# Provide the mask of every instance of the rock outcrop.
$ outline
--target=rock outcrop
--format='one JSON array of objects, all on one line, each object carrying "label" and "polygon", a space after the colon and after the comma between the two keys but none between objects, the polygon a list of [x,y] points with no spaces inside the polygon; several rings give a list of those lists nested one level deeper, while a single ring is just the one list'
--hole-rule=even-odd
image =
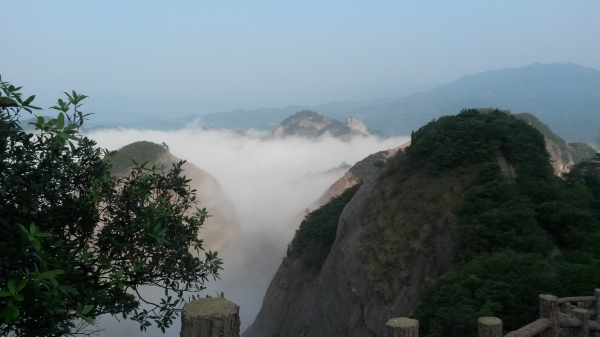
[{"label": "rock outcrop", "polygon": [[352,117],[347,115],[346,120],[346,126],[350,127],[352,129],[357,130],[365,134],[368,134],[366,125],[365,125],[361,119]]}]

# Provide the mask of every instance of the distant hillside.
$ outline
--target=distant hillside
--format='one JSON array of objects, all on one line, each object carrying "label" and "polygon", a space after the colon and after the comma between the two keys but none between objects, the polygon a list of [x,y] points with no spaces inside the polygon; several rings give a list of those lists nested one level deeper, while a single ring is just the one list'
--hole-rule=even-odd
[{"label": "distant hillside", "polygon": [[[369,125],[379,129],[389,135],[406,135],[435,118],[445,115],[449,115],[463,108],[494,107],[509,110],[515,113],[530,113],[545,121],[551,129],[569,141],[586,141],[589,136],[600,129],[600,71],[573,64],[541,64],[537,63],[523,68],[496,70],[470,75],[466,75],[448,84],[442,85],[429,91],[408,96],[385,105],[360,107],[345,113],[362,119]],[[336,119],[340,116],[330,115]]]},{"label": "distant hillside", "polygon": [[[230,111],[201,115],[195,115],[174,119],[152,119],[123,123],[96,123],[92,120],[87,123],[88,127],[103,126],[140,129],[177,130],[196,119],[202,127],[244,129],[271,130],[278,125],[280,121],[298,111],[305,110],[315,111],[326,117],[341,120],[350,115],[362,119],[365,123],[389,136],[406,135],[428,122],[443,115],[449,115],[464,108],[491,107],[508,110],[514,113],[530,113],[545,121],[549,127],[569,142],[593,141],[600,143],[600,118],[597,118],[600,113],[600,70],[584,67],[574,64],[544,64],[536,63],[526,67],[510,69],[494,70],[476,74],[465,75],[450,83],[438,86],[430,90],[399,98],[384,97],[368,102],[355,102],[351,101],[335,102],[312,106],[293,105],[281,108],[263,108],[252,110],[237,109]],[[378,92],[374,91],[362,99]]]},{"label": "distant hillside", "polygon": [[365,104],[361,102],[329,102],[329,103],[313,106],[303,106],[293,105],[282,108],[264,108],[253,110],[247,110],[239,109],[231,111],[208,114],[201,117],[201,124],[206,127],[225,128],[244,129],[271,130],[278,125],[280,121],[293,114],[299,111],[306,110],[314,111],[325,116],[343,116],[336,119],[342,119],[346,117],[345,112],[352,110]]},{"label": "distant hillside", "polygon": [[584,143],[568,143],[563,139],[552,131],[547,125],[543,123],[536,117],[528,113],[523,113],[519,114],[514,114],[515,117],[524,121],[535,128],[544,136],[546,143],[546,149],[550,155],[552,164],[555,174],[559,175],[562,173],[568,172],[573,165],[578,163],[585,159],[593,157],[596,153],[595,149]]},{"label": "distant hillside", "polygon": [[304,110],[296,113],[284,119],[278,127],[274,129],[267,139],[273,139],[282,138],[290,136],[296,136],[314,139],[326,135],[347,140],[357,136],[367,136],[362,130],[367,130],[363,123],[359,120],[351,118],[347,119],[347,122],[352,124],[347,125],[337,120],[322,116],[314,111]]},{"label": "distant hillside", "polygon": [[[198,208],[206,208],[211,217],[207,218],[199,234],[210,249],[215,250],[225,245],[239,230],[239,223],[234,206],[226,197],[219,183],[212,175],[187,161],[183,166],[183,174],[190,180],[190,186],[197,191]],[[172,167],[172,163],[178,162],[179,158],[172,155],[168,150],[166,146],[146,141],[139,141],[127,145],[118,150],[116,155],[108,158],[109,162],[113,165],[112,172],[118,175],[126,175],[133,167],[133,160],[140,164],[148,161],[147,167],[154,165],[158,167],[164,166],[167,170]]]}]

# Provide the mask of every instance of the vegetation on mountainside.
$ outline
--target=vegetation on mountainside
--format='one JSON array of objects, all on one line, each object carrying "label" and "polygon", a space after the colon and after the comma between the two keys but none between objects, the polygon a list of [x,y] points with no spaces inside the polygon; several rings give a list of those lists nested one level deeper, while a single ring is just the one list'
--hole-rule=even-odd
[{"label": "vegetation on mountainside", "polygon": [[521,113],[513,115],[517,118],[525,121],[542,133],[544,137],[555,143],[563,154],[562,161],[567,162],[570,160],[566,154],[570,153],[574,163],[577,164],[583,160],[594,156],[596,152],[592,147],[584,143],[571,143],[567,144],[565,140],[553,132],[547,125],[543,123],[536,117],[528,113]]},{"label": "vegetation on mountainside", "polygon": [[291,242],[288,246],[287,253],[287,258],[299,258],[308,269],[315,273],[319,272],[335,240],[339,218],[345,206],[352,198],[358,189],[360,184],[348,189],[338,196],[332,199],[326,204],[308,214],[302,222],[296,232]]},{"label": "vegetation on mountainside", "polygon": [[282,121],[280,125],[284,126],[290,123],[296,119],[304,117],[308,117],[312,120],[317,123],[324,121],[326,117],[319,115],[317,112],[309,110],[302,110],[286,118]]},{"label": "vegetation on mountainside", "polygon": [[169,153],[168,151],[164,146],[148,141],[137,141],[120,148],[115,155],[107,158],[108,161],[111,166],[111,172],[117,174],[126,173],[133,168],[135,164],[132,160],[140,164],[147,162],[152,163],[157,163],[160,158]]},{"label": "vegetation on mountainside", "polygon": [[[204,244],[198,237],[198,232],[207,215],[205,209],[189,214],[197,202],[195,194],[182,174],[182,162],[176,163],[168,173],[136,164],[127,175],[118,178],[110,174],[110,166],[103,157],[111,154],[96,147],[96,142],[77,133],[87,115],[78,110],[86,96],[73,92],[53,108],[60,112],[57,118],[47,121],[42,117],[35,118],[35,133],[25,132],[19,123],[23,110],[32,113],[34,96],[22,99],[19,87],[0,81],[0,336],[93,336],[99,331],[93,325],[101,316],[109,314],[131,319],[139,323],[141,331],[154,324],[163,331],[172,324],[188,294],[199,294],[209,277],[217,277],[222,264],[216,253],[206,252],[200,256]],[[154,299],[145,297],[138,291],[145,286],[157,287],[165,297]]]},{"label": "vegetation on mountainside", "polygon": [[574,163],[576,164],[584,160],[592,157],[596,155],[597,151],[592,148],[592,147],[585,143],[579,143],[576,142],[572,143],[568,143],[568,145],[572,148],[571,152],[573,159]]},{"label": "vegetation on mountainside", "polygon": [[[375,289],[384,301],[389,299],[392,276],[397,270],[408,266],[415,255],[434,256],[429,243],[435,235],[448,230],[459,241],[453,267],[435,283],[439,270],[425,270],[427,294],[416,312],[423,336],[477,336],[475,320],[481,316],[495,316],[503,319],[506,330],[513,330],[535,319],[538,293],[552,293],[560,296],[589,294],[600,282],[600,245],[599,196],[600,189],[599,160],[584,161],[562,180],[554,175],[548,159],[543,136],[525,122],[499,111],[481,113],[476,110],[464,110],[456,116],[445,116],[424,126],[413,134],[411,147],[391,161],[380,178],[381,191],[374,204],[378,217],[377,226],[371,226],[363,239],[363,251]],[[503,175],[496,160],[499,153],[515,168],[516,177],[513,181]]]},{"label": "vegetation on mountainside", "polygon": [[375,176],[380,170],[384,165],[384,164],[387,159],[386,157],[387,151],[381,151],[376,153],[375,153],[368,156],[354,164],[349,170],[352,174],[362,182],[369,180]]},{"label": "vegetation on mountainside", "polygon": [[557,143],[562,148],[566,148],[567,142],[555,133],[545,124],[541,122],[538,118],[533,115],[529,113],[519,113],[514,115],[515,117],[524,121],[536,129],[545,137]]}]

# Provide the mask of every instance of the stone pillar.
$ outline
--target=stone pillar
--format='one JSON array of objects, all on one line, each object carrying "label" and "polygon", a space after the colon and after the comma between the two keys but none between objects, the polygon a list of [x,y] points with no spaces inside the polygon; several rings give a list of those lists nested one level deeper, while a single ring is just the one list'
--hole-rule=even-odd
[{"label": "stone pillar", "polygon": [[561,312],[562,312],[570,316],[571,316],[572,311],[574,307],[570,302],[567,302],[560,305]]},{"label": "stone pillar", "polygon": [[540,313],[540,318],[548,318],[553,324],[539,335],[542,337],[559,337],[560,332],[559,321],[558,300],[556,296],[544,294],[539,295]]},{"label": "stone pillar", "polygon": [[[590,319],[600,322],[600,289],[595,289],[594,292],[594,294],[596,298],[594,305],[594,307],[596,315],[595,317],[590,317]],[[594,337],[600,337],[600,332],[596,331],[594,334]]]},{"label": "stone pillar", "polygon": [[502,337],[502,322],[499,318],[493,317],[480,317],[478,320],[478,337]]},{"label": "stone pillar", "polygon": [[386,324],[386,337],[418,337],[419,324],[418,320],[412,319],[405,317],[391,318]]},{"label": "stone pillar", "polygon": [[240,329],[239,306],[221,297],[200,299],[185,304],[183,308],[181,317],[182,323],[180,337],[239,337],[240,333]]},{"label": "stone pillar", "polygon": [[600,289],[595,289],[594,292],[594,294],[596,298],[594,305],[595,313],[596,311],[596,316],[594,319],[599,322],[600,322]]},{"label": "stone pillar", "polygon": [[577,337],[589,337],[589,317],[588,310],[580,308],[575,308],[572,312],[573,317],[578,319],[582,321],[582,326],[577,329]]}]

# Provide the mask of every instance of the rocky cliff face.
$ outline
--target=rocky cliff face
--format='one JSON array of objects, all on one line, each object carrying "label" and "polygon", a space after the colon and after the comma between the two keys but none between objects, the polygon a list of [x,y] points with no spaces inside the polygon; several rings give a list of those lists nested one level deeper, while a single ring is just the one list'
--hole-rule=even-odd
[{"label": "rocky cliff face", "polygon": [[357,130],[365,134],[368,134],[366,125],[365,125],[361,119],[355,118],[347,115],[346,120],[346,126],[350,127],[352,129]]},{"label": "rocky cliff face", "polygon": [[[197,190],[197,200],[199,200],[198,208],[206,208],[211,217],[207,218],[200,232],[199,237],[205,241],[206,247],[214,251],[218,251],[223,247],[238,233],[240,229],[236,211],[234,206],[224,193],[220,184],[212,175],[190,163],[186,162],[183,166],[184,174],[191,180],[190,185],[192,188]],[[179,160],[173,156],[174,162]]]},{"label": "rocky cliff face", "polygon": [[392,149],[385,151],[381,151],[368,156],[354,165],[340,178],[336,181],[316,200],[307,207],[305,211],[296,215],[290,222],[287,229],[292,232],[296,230],[306,215],[306,213],[317,209],[328,202],[333,198],[338,196],[348,189],[362,182],[367,181],[375,177],[381,168],[376,166],[377,162],[384,162],[389,158],[395,156],[397,152],[405,148],[410,145],[410,141]]},{"label": "rocky cliff face", "polygon": [[[327,135],[347,140],[354,137],[367,135],[366,128],[358,118],[353,122],[351,121],[353,127],[346,125],[339,121],[322,116],[313,111],[304,110],[297,113],[283,120],[280,125],[269,135],[265,139],[274,139],[283,138],[289,136],[296,136],[315,139]],[[361,132],[361,127],[365,129]]]},{"label": "rocky cliff face", "polygon": [[[422,297],[424,288],[449,268],[454,252],[455,242],[453,238],[455,219],[452,214],[468,182],[452,176],[426,181],[417,178],[381,177],[365,182],[344,209],[339,219],[335,241],[320,271],[316,273],[302,263],[301,259],[285,258],[267,290],[262,308],[255,321],[243,335],[248,337],[297,336],[383,336],[385,323],[389,318],[408,315]],[[391,213],[393,218],[404,216],[412,218],[426,216],[428,225],[415,228],[408,226],[396,233],[403,253],[396,256],[375,256],[373,247],[382,245],[381,235],[388,235],[383,227]],[[441,197],[436,195],[436,202],[442,206],[436,211],[427,212],[427,203],[414,204],[413,198],[431,199],[429,190],[437,190],[441,185],[446,193]],[[386,200],[390,199],[390,192],[403,194],[395,199],[395,211],[386,210]],[[382,264],[397,265],[390,278],[383,277]],[[421,191],[419,195],[411,195],[417,185]],[[383,216],[383,208],[388,215]]]}]

